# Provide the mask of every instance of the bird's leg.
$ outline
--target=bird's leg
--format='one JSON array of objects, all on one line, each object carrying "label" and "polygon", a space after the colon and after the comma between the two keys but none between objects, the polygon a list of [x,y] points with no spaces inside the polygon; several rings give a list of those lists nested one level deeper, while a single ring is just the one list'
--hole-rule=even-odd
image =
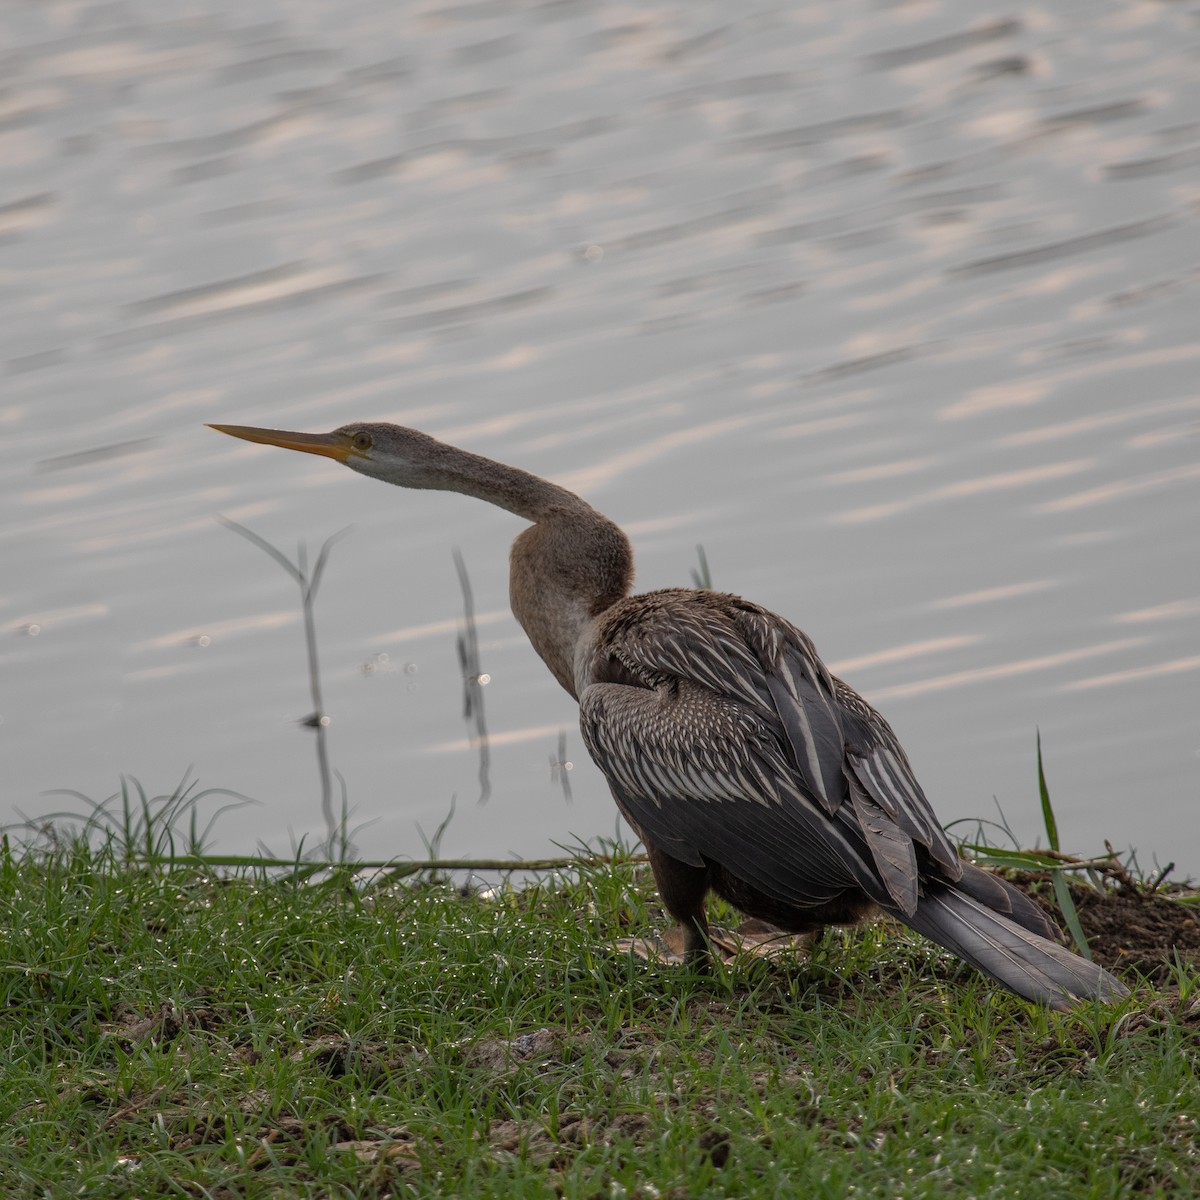
[{"label": "bird's leg", "polygon": [[708,927],[705,915],[702,910],[698,916],[682,924],[683,941],[684,945],[683,954],[685,964],[697,970],[707,970],[711,963],[711,950]]},{"label": "bird's leg", "polygon": [[684,960],[689,966],[702,967],[709,962],[710,949],[708,928],[704,902],[709,886],[709,873],[707,867],[693,866],[671,857],[651,844],[643,837],[654,876],[664,907],[682,926]]}]

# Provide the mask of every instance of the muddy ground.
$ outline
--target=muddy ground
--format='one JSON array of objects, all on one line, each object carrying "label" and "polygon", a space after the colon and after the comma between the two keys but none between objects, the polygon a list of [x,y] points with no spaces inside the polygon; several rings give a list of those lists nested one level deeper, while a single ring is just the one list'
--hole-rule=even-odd
[{"label": "muddy ground", "polygon": [[[1083,930],[1095,961],[1119,972],[1132,968],[1156,984],[1164,984],[1170,977],[1176,954],[1183,963],[1200,964],[1200,906],[1166,898],[1162,894],[1127,888],[1110,888],[1102,892],[1080,885],[1071,889]],[[1060,925],[1062,917],[1053,901],[1053,892],[1039,892],[1038,898]]]}]

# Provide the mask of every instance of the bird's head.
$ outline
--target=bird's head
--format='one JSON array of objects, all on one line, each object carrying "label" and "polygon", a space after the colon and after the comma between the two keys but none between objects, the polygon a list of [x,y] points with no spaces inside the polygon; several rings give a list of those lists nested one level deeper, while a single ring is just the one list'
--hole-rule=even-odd
[{"label": "bird's head", "polygon": [[441,488],[446,486],[439,467],[443,452],[450,448],[430,436],[412,429],[384,422],[359,422],[342,426],[329,433],[313,434],[236,425],[210,424],[210,428],[246,440],[332,458],[363,474],[409,488]]}]

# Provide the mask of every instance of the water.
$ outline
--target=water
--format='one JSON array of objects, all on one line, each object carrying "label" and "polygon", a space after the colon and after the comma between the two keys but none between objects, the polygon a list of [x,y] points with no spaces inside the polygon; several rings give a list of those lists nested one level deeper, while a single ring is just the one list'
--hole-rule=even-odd
[{"label": "water", "polygon": [[[63,787],[101,798],[127,773],[163,792],[185,773],[257,798],[217,824],[219,848],[282,850],[322,832],[298,594],[279,567],[213,519],[224,513],[289,551],[352,525],[333,553],[317,606],[330,743],[364,854],[417,854],[457,798],[443,853],[545,855],[556,843],[613,832],[616,812],[580,743],[574,714],[506,611],[506,546],[521,522],[462,497],[391,490],[318,459],[233,442],[203,428],[205,420],[322,430],[359,417],[406,423],[577,487],[634,536],[641,588],[686,584],[702,542],[716,583],[786,614],[895,724],[943,820],[1005,815],[1025,842],[1039,836],[1033,737],[1040,726],[1064,845],[1090,853],[1111,842],[1200,873],[1199,337],[1200,96],[1194,11],[1135,1],[997,9],[979,4],[534,4],[139,3],[9,6],[1,16],[0,177],[1,434],[0,718],[5,820],[81,803],[42,794]],[[490,802],[478,807],[478,759],[467,741],[455,640],[462,602],[450,552],[458,546],[472,575],[492,750]],[[563,729],[573,801],[564,801],[558,736]]]}]

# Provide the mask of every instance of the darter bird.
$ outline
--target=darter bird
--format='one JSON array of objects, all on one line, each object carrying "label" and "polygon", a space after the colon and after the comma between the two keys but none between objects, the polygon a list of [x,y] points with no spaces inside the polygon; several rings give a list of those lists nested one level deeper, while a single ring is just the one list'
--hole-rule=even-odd
[{"label": "darter bird", "polygon": [[510,595],[512,611],[555,678],[579,702],[581,733],[621,812],[645,845],[663,905],[682,926],[686,959],[702,964],[709,948],[704,898],[712,890],[743,912],[795,934],[858,921],[878,908],[956,954],[1011,991],[1060,1010],[1077,1000],[1114,1000],[1128,994],[1124,985],[1104,970],[1059,944],[1059,930],[1021,890],[961,859],[934,814],[892,729],[882,716],[822,663],[809,637],[781,617],[737,596],[709,590],[667,589],[632,596],[633,554],[623,530],[570,491],[540,477],[447,444],[419,431],[385,423],[355,423],[322,435],[227,425],[210,427],[239,438],[332,458],[361,473],[402,487],[453,491],[485,500],[529,521],[510,549]]}]

